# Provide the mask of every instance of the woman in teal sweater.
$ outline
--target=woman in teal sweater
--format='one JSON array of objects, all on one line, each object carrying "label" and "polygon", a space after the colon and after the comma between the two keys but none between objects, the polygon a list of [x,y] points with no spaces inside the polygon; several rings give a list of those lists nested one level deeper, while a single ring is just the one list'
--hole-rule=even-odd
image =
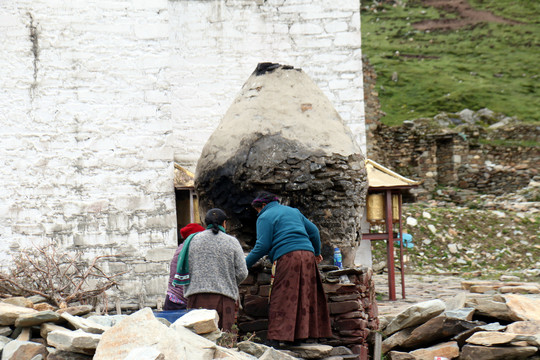
[{"label": "woman in teal sweater", "polygon": [[257,240],[254,248],[245,259],[248,268],[252,266],[265,254],[273,264],[272,272],[273,276],[270,299],[269,312],[269,324],[267,337],[270,345],[277,347],[284,341],[287,345],[298,343],[303,339],[331,337],[330,321],[327,303],[317,265],[322,259],[320,253],[321,245],[319,232],[316,226],[311,222],[297,209],[280,204],[276,195],[266,192],[260,192],[251,204],[258,213],[257,226]]}]

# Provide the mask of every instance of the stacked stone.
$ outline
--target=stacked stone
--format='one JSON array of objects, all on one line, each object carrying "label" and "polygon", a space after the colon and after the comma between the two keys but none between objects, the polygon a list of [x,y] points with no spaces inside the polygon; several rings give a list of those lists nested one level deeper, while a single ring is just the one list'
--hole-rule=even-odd
[{"label": "stacked stone", "polygon": [[[93,308],[89,305],[72,306],[62,309],[57,309],[45,303],[32,303],[44,300],[36,295],[30,298],[12,297],[0,302],[0,352],[2,360],[119,360],[162,360],[215,359],[248,360],[256,358],[269,359],[294,360],[292,356],[261,344],[256,344],[246,341],[237,344],[237,349],[230,349],[235,343],[230,335],[221,332],[218,328],[219,314],[214,310],[201,309],[193,310],[171,323],[147,307],[129,315],[98,315],[91,312]],[[327,345],[311,345],[299,347],[297,353],[302,354],[311,354],[310,359],[326,358],[334,354],[344,353]]]},{"label": "stacked stone", "polygon": [[352,248],[358,241],[357,234],[358,226],[361,222],[361,210],[365,205],[366,188],[367,180],[362,155],[351,155],[347,157],[336,154],[332,157],[312,157],[305,159],[288,159],[275,167],[275,170],[258,179],[252,179],[253,183],[268,184],[267,186],[285,199],[284,203],[297,208],[319,227],[321,234],[322,252],[325,259],[331,258],[334,247],[340,247],[344,256],[346,265]]},{"label": "stacked stone", "polygon": [[[334,347],[346,346],[361,359],[368,359],[368,338],[371,332],[377,330],[379,325],[378,312],[371,269],[365,268],[351,268],[336,271],[337,267],[325,265],[320,267],[323,285],[328,301],[333,333],[333,337],[323,342]],[[238,317],[238,325],[241,334],[253,333],[262,340],[266,339],[268,324],[268,305],[270,289],[270,270],[268,265],[256,270],[252,270],[250,274],[240,287],[241,299],[241,307]],[[344,274],[347,279],[348,283],[340,281]]]},{"label": "stacked stone", "polygon": [[[377,75],[373,66],[369,62],[366,56],[363,56],[362,60],[363,72],[364,97],[365,107],[365,113],[366,135],[367,138],[373,138],[373,132],[378,126],[380,118],[386,114],[381,110],[381,106],[379,101],[378,92],[376,88]],[[370,154],[374,152],[373,147],[373,142],[369,142],[366,144],[367,148],[366,153]]]},{"label": "stacked stone", "polygon": [[[335,338],[327,343],[334,346],[342,345],[349,346],[354,353],[359,354],[361,359],[366,358],[369,353],[367,339],[371,332],[378,329],[379,325],[378,320],[378,310],[375,297],[375,289],[372,277],[372,270],[365,267],[331,271],[326,274],[326,279],[327,283],[323,284],[326,293],[329,301],[329,307],[332,323],[332,327]],[[329,282],[339,280],[343,275],[347,276],[349,283]]]},{"label": "stacked stone", "polygon": [[350,264],[354,257],[353,249],[359,241],[358,234],[367,188],[367,182],[363,156],[354,154],[347,157],[335,154],[331,156],[305,156],[299,155],[287,158],[276,164],[264,161],[256,164],[247,161],[245,166],[237,168],[231,179],[214,176],[208,178],[207,182],[214,184],[211,187],[204,181],[198,183],[197,190],[201,199],[217,199],[211,204],[202,204],[203,207],[219,206],[235,216],[231,221],[232,232],[242,243],[250,245],[255,237],[255,213],[249,205],[254,195],[246,196],[250,193],[256,193],[255,189],[263,187],[267,190],[276,193],[283,199],[283,203],[297,208],[320,228],[322,245],[322,253],[325,259],[331,259],[334,247],[340,247],[344,257],[344,264]]},{"label": "stacked stone", "polygon": [[510,166],[503,166],[499,165],[494,167],[483,166],[479,167],[465,165],[460,167],[458,172],[459,180],[458,187],[465,189],[475,189],[480,192],[498,195],[502,195],[506,193],[515,191],[526,187],[530,181],[538,172],[536,168],[530,168],[520,169]]}]

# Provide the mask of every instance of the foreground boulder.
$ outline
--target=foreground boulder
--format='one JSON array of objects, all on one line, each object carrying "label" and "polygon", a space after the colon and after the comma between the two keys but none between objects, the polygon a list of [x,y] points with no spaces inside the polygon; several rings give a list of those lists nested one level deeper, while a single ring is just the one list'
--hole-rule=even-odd
[{"label": "foreground boulder", "polygon": [[[155,356],[155,360],[189,360],[193,359],[202,360],[220,359],[241,360],[251,359],[248,355],[221,347],[210,341],[196,334],[180,324],[178,320],[169,327],[156,319],[150,308],[145,308],[125,318],[102,334],[93,359],[98,360],[111,360],[124,359],[128,356],[135,356],[131,351],[138,349],[136,354],[140,351],[150,357]],[[148,348],[156,350],[151,352]],[[195,312],[200,310],[192,310]]]}]

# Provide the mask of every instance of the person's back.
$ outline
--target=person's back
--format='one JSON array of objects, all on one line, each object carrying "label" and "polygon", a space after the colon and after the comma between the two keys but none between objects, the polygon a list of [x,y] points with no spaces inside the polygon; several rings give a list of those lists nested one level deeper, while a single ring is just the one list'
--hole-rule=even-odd
[{"label": "person's back", "polygon": [[185,297],[200,293],[209,293],[222,294],[235,300],[239,297],[238,288],[238,284],[242,282],[247,276],[247,270],[244,259],[244,253],[237,239],[220,231],[217,235],[210,230],[205,230],[192,238],[189,250],[189,267],[191,280],[185,291]]},{"label": "person's back", "polygon": [[254,249],[246,259],[248,267],[252,266],[255,261],[264,255],[268,254],[271,262],[292,251],[304,250],[319,254],[320,250],[320,236],[317,227],[312,223],[297,209],[280,204],[276,201],[272,201],[263,208],[260,212],[257,221],[257,242]]}]

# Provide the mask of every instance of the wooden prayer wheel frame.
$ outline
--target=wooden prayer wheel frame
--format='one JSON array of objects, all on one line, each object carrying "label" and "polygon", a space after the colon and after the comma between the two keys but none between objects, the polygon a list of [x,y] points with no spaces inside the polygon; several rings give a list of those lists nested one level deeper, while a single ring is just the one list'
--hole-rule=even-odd
[{"label": "wooden prayer wheel frame", "polygon": [[[366,164],[369,185],[366,203],[366,217],[368,222],[372,225],[385,225],[385,231],[380,233],[372,233],[362,234],[363,239],[372,241],[383,240],[387,241],[387,256],[389,300],[396,301],[394,253],[394,241],[401,240],[403,231],[402,214],[402,192],[410,189],[419,184],[419,182],[408,179],[377,163],[371,160],[367,159]],[[403,241],[400,241],[400,256],[402,297],[405,298],[404,259],[403,261],[404,246]],[[393,232],[394,224],[398,224],[398,233]]]}]

